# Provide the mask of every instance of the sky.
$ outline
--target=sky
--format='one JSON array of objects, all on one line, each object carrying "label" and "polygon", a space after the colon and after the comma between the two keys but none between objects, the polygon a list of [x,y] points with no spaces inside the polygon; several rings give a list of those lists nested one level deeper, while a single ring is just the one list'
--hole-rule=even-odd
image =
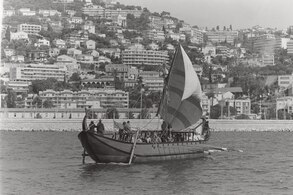
[{"label": "sky", "polygon": [[268,27],[282,29],[288,28],[288,26],[293,25],[293,0],[117,0],[119,3],[127,5],[138,5],[143,8],[146,7],[151,12],[156,12],[160,13],[163,11],[170,12],[171,16],[178,18],[183,20],[191,25],[197,25],[200,27],[206,27],[211,28],[219,25],[221,29],[225,26],[227,27],[231,24],[234,29],[239,29],[248,28],[257,25],[264,27]]}]

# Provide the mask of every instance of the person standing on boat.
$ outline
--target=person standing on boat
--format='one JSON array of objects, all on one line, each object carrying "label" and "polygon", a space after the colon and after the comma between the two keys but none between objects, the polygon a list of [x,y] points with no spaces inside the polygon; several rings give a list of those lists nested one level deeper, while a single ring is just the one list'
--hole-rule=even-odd
[{"label": "person standing on boat", "polygon": [[129,136],[129,131],[127,130],[129,130],[127,125],[125,121],[123,123],[123,132],[122,139],[123,141],[127,141],[127,140]]},{"label": "person standing on boat", "polygon": [[161,134],[161,139],[163,142],[167,142],[168,138],[168,133],[167,124],[164,120],[161,126],[162,133]]},{"label": "person standing on boat", "polygon": [[130,121],[127,121],[126,126],[127,129],[130,133],[131,130]]},{"label": "person standing on boat", "polygon": [[95,132],[95,125],[93,121],[91,121],[89,125],[89,131],[93,133]]},{"label": "person standing on boat", "polygon": [[202,132],[203,140],[206,141],[208,140],[210,136],[210,132],[209,121],[206,120],[206,117],[201,118],[203,119],[202,126]]},{"label": "person standing on boat", "polygon": [[103,135],[105,131],[104,123],[103,125],[101,118],[96,126],[97,130],[97,134]]},{"label": "person standing on boat", "polygon": [[174,140],[172,134],[172,125],[170,124],[168,124],[167,129],[168,141],[172,141],[171,142]]}]

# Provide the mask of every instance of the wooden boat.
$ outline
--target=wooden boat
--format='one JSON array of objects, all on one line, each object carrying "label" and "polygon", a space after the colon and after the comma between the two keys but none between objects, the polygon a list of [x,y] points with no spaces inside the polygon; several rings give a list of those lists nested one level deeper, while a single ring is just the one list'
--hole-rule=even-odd
[{"label": "wooden boat", "polygon": [[[171,139],[167,141],[151,142],[138,142],[138,137],[142,137],[151,131],[138,131],[132,136],[132,140],[125,140],[120,137],[120,139],[115,136],[111,137],[103,135],[99,135],[93,132],[87,130],[86,119],[86,115],[83,121],[83,131],[78,136],[85,151],[93,160],[99,163],[107,163],[111,162],[120,163],[136,163],[156,161],[161,161],[177,159],[187,159],[203,157],[210,150],[221,150],[221,148],[211,146],[206,144],[210,135],[207,121],[203,120],[205,124],[201,124],[194,128],[196,123],[198,123],[202,116],[201,99],[202,94],[200,82],[190,60],[182,47],[178,46],[167,77],[158,113],[162,118],[172,129],[169,135]],[[161,131],[152,133],[160,136]]]}]

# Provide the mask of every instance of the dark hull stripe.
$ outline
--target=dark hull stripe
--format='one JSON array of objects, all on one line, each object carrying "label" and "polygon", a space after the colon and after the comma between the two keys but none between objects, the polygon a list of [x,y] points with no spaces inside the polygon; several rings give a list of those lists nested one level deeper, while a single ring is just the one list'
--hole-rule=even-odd
[{"label": "dark hull stripe", "polygon": [[[100,136],[96,135],[95,135],[89,134],[101,143],[112,149],[122,153],[127,154],[129,155],[130,153],[119,149],[102,141],[99,139],[97,138]],[[133,144],[131,143],[127,143],[123,142],[123,143],[131,145],[129,144]],[[116,141],[118,140],[114,140],[112,141]],[[111,138],[110,140],[112,140]]]}]

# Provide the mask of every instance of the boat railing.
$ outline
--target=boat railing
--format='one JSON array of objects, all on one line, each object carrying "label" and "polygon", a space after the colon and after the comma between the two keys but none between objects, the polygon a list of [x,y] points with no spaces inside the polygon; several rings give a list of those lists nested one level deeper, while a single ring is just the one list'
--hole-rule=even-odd
[{"label": "boat railing", "polygon": [[[149,131],[145,130],[141,130],[138,136],[138,139],[141,139],[142,143],[148,143],[147,139],[149,137],[151,141],[160,142],[164,143],[165,142],[201,142],[199,143],[206,141],[203,136],[193,131],[186,132],[178,131],[173,131],[168,134],[170,135],[167,135],[167,139],[164,139],[163,131],[155,130]],[[134,142],[134,138],[136,133],[136,131],[131,131],[131,132],[120,134],[122,133],[116,132],[112,134],[111,133],[112,139],[113,139],[131,143]]]}]

